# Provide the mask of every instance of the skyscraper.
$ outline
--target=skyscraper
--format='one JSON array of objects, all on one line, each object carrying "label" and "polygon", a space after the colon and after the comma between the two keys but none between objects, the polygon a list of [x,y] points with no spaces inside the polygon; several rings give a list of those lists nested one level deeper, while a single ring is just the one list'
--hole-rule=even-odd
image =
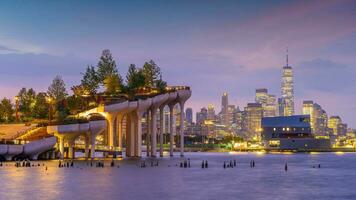
[{"label": "skyscraper", "polygon": [[266,117],[272,117],[276,116],[276,99],[275,95],[272,95],[268,94],[268,90],[264,88],[259,88],[261,89],[256,89],[255,98],[255,102],[261,104],[263,109],[263,116]]},{"label": "skyscraper", "polygon": [[259,103],[249,103],[248,102],[247,107],[245,107],[246,116],[245,117],[248,134],[248,136],[250,139],[254,138],[258,140],[260,139],[261,127],[261,120],[263,116],[263,112],[262,105]]},{"label": "skyscraper", "polygon": [[209,104],[208,106],[207,115],[207,119],[210,120],[215,120],[215,112],[214,105],[213,104]]},{"label": "skyscraper", "polygon": [[228,126],[229,126],[228,108],[228,93],[226,92],[224,92],[222,97],[221,106],[221,120],[223,125]]},{"label": "skyscraper", "polygon": [[185,113],[186,117],[186,121],[190,124],[192,124],[193,120],[193,112],[192,108],[187,108]]},{"label": "skyscraper", "polygon": [[313,134],[318,135],[326,135],[328,127],[327,126],[327,115],[326,111],[322,109],[322,108],[319,104],[312,102],[314,101],[307,100],[309,101],[303,101],[303,114],[306,115],[310,115],[310,123],[312,131]]},{"label": "skyscraper", "polygon": [[342,123],[342,119],[338,116],[331,116],[328,121],[328,127],[332,129],[334,135],[341,136],[342,136],[346,135],[347,129],[347,125],[346,123]]},{"label": "skyscraper", "polygon": [[284,110],[280,111],[280,115],[287,116],[295,115],[294,114],[294,95],[293,76],[293,71],[291,66],[289,66],[288,61],[288,50],[287,48],[286,62],[286,66],[283,67],[282,75],[281,92],[282,98],[281,103],[283,104],[278,106]]},{"label": "skyscraper", "polygon": [[203,124],[204,122],[207,118],[207,109],[205,108],[201,108],[201,111],[196,113],[196,124]]}]

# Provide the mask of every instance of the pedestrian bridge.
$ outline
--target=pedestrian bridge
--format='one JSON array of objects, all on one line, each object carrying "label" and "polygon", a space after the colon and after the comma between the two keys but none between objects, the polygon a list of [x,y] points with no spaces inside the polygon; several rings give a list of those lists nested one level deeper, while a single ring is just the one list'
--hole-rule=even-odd
[{"label": "pedestrian bridge", "polygon": [[[159,127],[164,127],[164,109],[167,105],[170,111],[169,124],[170,155],[173,156],[175,128],[174,119],[174,107],[178,104],[181,110],[180,115],[179,133],[180,137],[180,153],[182,157],[184,153],[184,105],[191,95],[191,91],[189,87],[183,87],[181,86],[169,88],[168,92],[151,97],[131,101],[127,101],[106,105],[102,105],[79,114],[80,117],[89,117],[94,114],[99,114],[105,118],[105,120],[91,121],[88,123],[78,124],[47,126],[47,133],[52,134],[58,138],[58,147],[62,158],[64,158],[64,146],[68,146],[68,158],[74,158],[75,139],[81,136],[85,138],[85,158],[94,157],[96,146],[96,137],[101,133],[106,132],[105,137],[107,147],[104,148],[112,151],[117,150],[122,151],[123,147],[123,139],[125,138],[126,147],[125,148],[125,153],[127,157],[141,157],[142,151],[142,120],[144,113],[147,117],[148,130],[147,134],[150,139],[150,143],[147,147],[147,154],[153,157],[157,157],[157,141],[159,141],[159,155],[163,157],[163,130],[157,128],[157,120],[160,124]],[[89,156],[89,146],[90,148],[90,154]]]},{"label": "pedestrian bridge", "polygon": [[6,160],[12,160],[13,157],[21,155],[31,158],[33,160],[37,160],[39,154],[43,153],[50,150],[55,146],[57,139],[54,137],[48,137],[50,138],[46,138],[28,143],[23,145],[9,144],[0,144],[0,156],[4,156]]}]

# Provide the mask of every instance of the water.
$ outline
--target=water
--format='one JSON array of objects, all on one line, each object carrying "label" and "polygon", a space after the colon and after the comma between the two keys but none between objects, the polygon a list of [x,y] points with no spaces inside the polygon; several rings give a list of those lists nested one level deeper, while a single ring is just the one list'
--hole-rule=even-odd
[{"label": "water", "polygon": [[[88,167],[84,161],[76,161],[74,168],[57,168],[58,161],[39,162],[49,166],[46,172],[45,167],[15,168],[13,163],[9,166],[0,167],[0,199],[63,199],[67,200],[78,199],[118,199],[123,200],[128,199],[132,200],[169,199],[205,199],[296,199],[356,199],[356,154],[352,153],[288,154],[226,153],[186,153],[186,157],[191,159],[192,168],[179,168],[179,157],[161,159],[159,167],[138,168],[138,160],[125,160],[115,161],[121,168],[109,168],[110,160],[106,160],[105,168]],[[222,162],[237,159],[237,167],[224,169]],[[201,169],[201,160],[209,160],[209,169]],[[251,169],[248,163],[255,159],[256,167]],[[284,172],[284,164],[288,162],[288,171]],[[312,168],[320,163],[322,168]]]}]

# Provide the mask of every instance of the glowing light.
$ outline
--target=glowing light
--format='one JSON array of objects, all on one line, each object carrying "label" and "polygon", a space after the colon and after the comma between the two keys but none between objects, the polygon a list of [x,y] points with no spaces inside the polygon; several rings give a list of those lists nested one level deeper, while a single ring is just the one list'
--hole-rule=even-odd
[{"label": "glowing light", "polygon": [[264,155],[266,153],[267,152],[263,150],[261,151],[257,151],[256,154],[260,156]]},{"label": "glowing light", "polygon": [[334,153],[337,155],[343,155],[344,153],[345,152],[338,151]]},{"label": "glowing light", "polygon": [[318,152],[310,152],[311,155],[317,155],[321,153]]}]

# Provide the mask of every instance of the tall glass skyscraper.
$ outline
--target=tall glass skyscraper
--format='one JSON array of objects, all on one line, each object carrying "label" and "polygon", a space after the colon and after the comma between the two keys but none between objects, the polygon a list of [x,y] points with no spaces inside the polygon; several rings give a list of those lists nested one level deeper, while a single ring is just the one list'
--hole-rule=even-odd
[{"label": "tall glass skyscraper", "polygon": [[287,116],[295,115],[294,114],[294,92],[293,73],[292,68],[288,63],[288,50],[287,48],[286,62],[286,66],[283,67],[282,76],[281,90],[282,100],[281,102],[283,105],[278,106],[284,110],[280,110],[280,115]]},{"label": "tall glass skyscraper", "polygon": [[229,126],[228,108],[228,93],[226,92],[224,92],[222,97],[221,106],[221,120],[223,125],[228,126]]}]

